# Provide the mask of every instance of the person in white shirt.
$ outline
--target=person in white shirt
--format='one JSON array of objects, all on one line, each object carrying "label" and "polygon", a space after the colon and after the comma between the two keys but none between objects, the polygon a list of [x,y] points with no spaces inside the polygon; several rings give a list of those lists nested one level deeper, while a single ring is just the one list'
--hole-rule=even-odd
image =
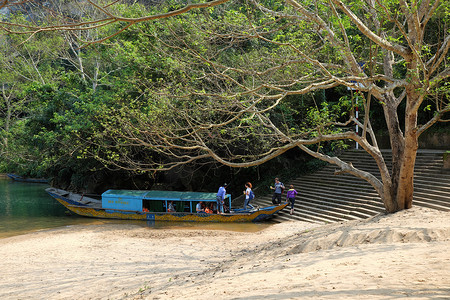
[{"label": "person in white shirt", "polygon": [[252,184],[249,182],[248,181],[245,185],[246,190],[244,191],[245,197],[244,205],[244,209],[247,209],[247,205],[248,206],[251,208],[253,208],[253,206],[249,204],[250,200],[250,195],[252,187]]}]

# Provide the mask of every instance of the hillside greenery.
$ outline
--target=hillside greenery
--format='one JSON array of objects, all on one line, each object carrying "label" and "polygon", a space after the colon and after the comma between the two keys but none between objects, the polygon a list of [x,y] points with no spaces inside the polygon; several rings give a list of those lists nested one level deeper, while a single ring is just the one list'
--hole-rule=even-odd
[{"label": "hillside greenery", "polygon": [[[291,23],[296,10],[280,1],[259,1],[260,9],[256,9],[253,2],[238,1],[157,21],[137,23],[117,35],[124,25],[116,23],[89,31],[48,31],[27,35],[0,33],[0,80],[1,88],[0,109],[0,172],[13,172],[32,177],[52,177],[54,184],[64,188],[97,192],[113,187],[128,188],[160,188],[198,190],[212,190],[226,180],[238,192],[247,180],[265,185],[276,176],[291,178],[321,165],[298,149],[291,149],[262,164],[249,164],[286,144],[287,139],[277,137],[271,125],[288,137],[312,139],[326,135],[340,135],[354,127],[333,125],[352,118],[358,100],[360,114],[369,117],[374,131],[388,131],[383,107],[385,103],[379,99],[370,105],[370,92],[349,90],[345,85],[331,84],[305,92],[291,92],[279,97],[282,90],[300,91],[305,88],[305,82],[315,82],[314,62],[319,61],[329,67],[334,76],[348,76],[337,67],[345,61],[345,55],[330,44],[322,43],[326,36],[316,33],[315,25],[302,20]],[[329,27],[345,29],[347,42],[358,59],[370,60],[370,72],[374,73],[383,68],[375,63],[383,60],[383,52],[353,26],[347,16],[341,17],[328,6],[318,0],[316,10],[328,17]],[[426,32],[427,43],[421,55],[430,57],[448,32],[449,7],[443,4],[439,13],[432,16]],[[436,115],[435,103],[449,103],[448,79],[431,90],[419,107],[418,124],[425,124]],[[179,9],[180,5],[170,1],[164,6],[125,3],[114,7],[124,18],[135,18]],[[307,147],[322,154],[329,154],[353,146],[354,141],[345,139],[325,140]],[[202,154],[189,138],[194,135],[219,157],[228,158],[227,165]],[[400,61],[392,70],[394,79],[410,77],[406,63]],[[399,125],[404,131],[406,102],[401,102],[397,108]],[[33,25],[21,12],[10,16],[12,22]],[[298,48],[311,55],[311,59],[298,63]],[[355,1],[352,7],[365,19],[362,1]],[[390,30],[394,21],[382,16],[383,29]],[[406,44],[401,37],[393,34],[387,38],[393,43]],[[106,36],[112,36],[103,42],[81,47],[85,43]],[[448,131],[448,123],[434,125],[437,130]],[[386,11],[397,5],[393,1],[387,2]],[[257,92],[248,92],[251,86],[260,88]],[[361,76],[370,73],[365,65]],[[161,143],[177,145],[169,149]],[[400,97],[400,91],[392,90],[396,97]],[[253,103],[259,94],[262,100]],[[206,131],[204,123],[212,126]],[[308,7],[313,11],[314,1]],[[349,85],[353,82],[346,77]]]}]

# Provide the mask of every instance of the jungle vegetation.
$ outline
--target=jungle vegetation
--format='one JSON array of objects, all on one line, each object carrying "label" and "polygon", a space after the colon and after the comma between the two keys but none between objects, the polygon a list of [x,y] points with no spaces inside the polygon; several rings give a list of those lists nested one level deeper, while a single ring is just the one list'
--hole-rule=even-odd
[{"label": "jungle vegetation", "polygon": [[[368,181],[378,193],[388,213],[412,207],[414,166],[420,135],[439,122],[444,129],[450,112],[449,91],[450,1],[362,0],[353,1],[331,0],[287,1],[259,0],[237,1],[217,0],[208,2],[195,1],[187,5],[172,0],[159,3],[120,1],[49,1],[44,5],[30,1],[1,1],[0,6],[11,12],[0,24],[3,30],[0,63],[0,80],[2,84],[1,123],[2,163],[9,168],[14,166],[44,174],[68,164],[79,170],[95,170],[107,167],[138,173],[169,172],[180,167],[225,166],[232,168],[247,168],[261,165],[296,149],[339,167],[341,173],[349,173]],[[342,160],[332,154],[337,149],[344,149],[356,141],[378,164],[381,179]],[[388,131],[393,158],[392,168],[388,167],[377,141],[378,130]],[[361,114],[358,120],[354,112],[358,102]],[[355,133],[355,124],[362,130]]]}]

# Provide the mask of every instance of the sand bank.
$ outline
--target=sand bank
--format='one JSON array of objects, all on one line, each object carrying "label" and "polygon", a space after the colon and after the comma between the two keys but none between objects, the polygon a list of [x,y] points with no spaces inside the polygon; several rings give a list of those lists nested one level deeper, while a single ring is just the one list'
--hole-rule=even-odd
[{"label": "sand bank", "polygon": [[414,208],[392,215],[381,215],[368,220],[322,226],[299,222],[286,222],[252,233],[212,230],[154,229],[123,225],[76,226],[0,239],[0,299],[239,299],[390,299],[407,297],[411,299],[449,298],[450,291],[450,212],[442,212],[421,208]]}]

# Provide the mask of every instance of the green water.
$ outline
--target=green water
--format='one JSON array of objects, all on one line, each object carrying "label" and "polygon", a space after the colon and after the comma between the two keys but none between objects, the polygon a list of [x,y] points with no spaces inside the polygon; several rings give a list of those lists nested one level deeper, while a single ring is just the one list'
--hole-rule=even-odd
[{"label": "green water", "polygon": [[58,227],[92,222],[92,220],[66,215],[66,209],[47,194],[44,189],[50,186],[44,184],[26,183],[16,182],[6,178],[0,178],[0,238],[26,233],[38,230]]},{"label": "green water", "polygon": [[0,177],[0,238],[8,237],[45,229],[49,229],[67,226],[76,225],[122,224],[126,226],[133,224],[154,229],[197,229],[254,232],[261,230],[270,225],[267,223],[260,224],[248,223],[204,223],[180,222],[168,222],[150,223],[143,221],[130,221],[97,219],[87,218],[69,214],[65,207],[64,207],[46,193],[45,188],[50,187],[46,184],[26,183],[16,182],[9,179]]}]

